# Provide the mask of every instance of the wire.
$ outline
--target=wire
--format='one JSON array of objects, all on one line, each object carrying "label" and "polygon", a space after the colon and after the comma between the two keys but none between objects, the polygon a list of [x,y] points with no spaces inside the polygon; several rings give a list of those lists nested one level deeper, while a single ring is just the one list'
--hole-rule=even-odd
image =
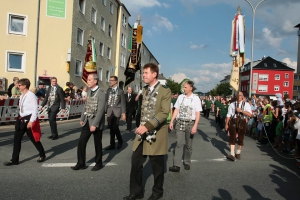
[{"label": "wire", "polygon": [[281,157],[285,159],[294,160],[295,159],[299,159],[300,157],[300,156],[298,157],[292,158],[281,155],[273,146],[272,144],[271,146],[271,143],[269,139],[268,135],[265,128],[264,123],[263,125],[264,131],[266,136],[267,136],[268,141],[273,150]]}]

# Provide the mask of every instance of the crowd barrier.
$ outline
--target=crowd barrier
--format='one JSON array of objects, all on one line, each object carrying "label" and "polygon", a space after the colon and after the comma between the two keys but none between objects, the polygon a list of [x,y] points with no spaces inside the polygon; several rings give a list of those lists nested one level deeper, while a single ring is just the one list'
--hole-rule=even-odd
[{"label": "crowd barrier", "polygon": [[[16,121],[19,111],[19,98],[11,98],[4,100],[0,100],[0,123],[7,122],[11,122]],[[61,119],[68,119],[69,117],[80,116],[82,111],[85,104],[85,100],[78,100],[74,99],[74,100],[67,101],[65,102],[66,106],[65,111],[64,113],[60,108],[58,113],[57,114],[56,118]],[[48,111],[48,107],[46,104],[38,113],[38,118],[41,119],[48,119],[48,114],[47,109]],[[42,104],[42,100],[38,100],[38,104],[39,106]]]}]

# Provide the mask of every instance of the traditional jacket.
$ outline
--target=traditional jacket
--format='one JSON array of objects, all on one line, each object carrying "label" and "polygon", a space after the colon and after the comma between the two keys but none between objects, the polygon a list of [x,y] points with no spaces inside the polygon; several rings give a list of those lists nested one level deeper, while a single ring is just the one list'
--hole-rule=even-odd
[{"label": "traditional jacket", "polygon": [[[171,100],[171,91],[170,89],[165,87],[165,86],[160,85],[158,90],[157,91],[155,107],[154,106],[153,112],[155,113],[153,118],[148,120],[144,125],[148,130],[149,131],[157,130],[156,137],[156,141],[150,144],[145,140],[140,140],[139,135],[136,135],[133,146],[133,151],[135,151],[141,142],[144,142],[143,147],[143,155],[163,155],[167,154],[168,146],[168,129],[167,118],[170,110]],[[146,92],[149,86],[145,86],[142,93],[144,98],[145,95],[146,97]]]}]

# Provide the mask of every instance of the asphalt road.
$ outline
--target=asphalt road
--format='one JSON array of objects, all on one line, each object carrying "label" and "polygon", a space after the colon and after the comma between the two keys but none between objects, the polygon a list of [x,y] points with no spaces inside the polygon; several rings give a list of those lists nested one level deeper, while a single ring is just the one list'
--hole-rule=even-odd
[{"label": "asphalt road", "polygon": [[[84,199],[119,200],[129,194],[129,179],[132,141],[135,133],[126,131],[126,126],[120,126],[124,142],[123,148],[119,150],[107,151],[103,150],[103,160],[106,164],[104,168],[95,172],[90,167],[85,170],[74,171],[69,168],[76,163],[77,144],[80,133],[79,119],[64,121],[57,126],[61,137],[54,141],[47,139],[50,134],[48,123],[42,123],[42,143],[46,151],[47,159],[43,164],[37,163],[38,153],[25,134],[23,140],[19,165],[7,167],[1,164],[11,158],[13,139],[13,126],[0,126],[0,199]],[[172,166],[173,150],[175,146],[175,132],[169,132],[169,151],[165,158],[167,162],[164,187],[165,192],[163,199],[170,200],[182,199],[187,200],[210,199],[215,200],[226,199],[251,199],[255,200],[264,199],[290,199],[299,199],[300,179],[300,172],[295,161],[282,158],[268,146],[261,146],[249,137],[245,137],[245,145],[242,152],[242,159],[234,162],[228,161],[224,158],[229,151],[228,138],[226,134],[215,127],[214,117],[210,116],[208,120],[202,117],[198,127],[198,132],[194,138],[191,170],[185,171],[182,166],[180,173],[168,172],[168,167]],[[150,164],[147,159],[144,167],[143,178],[145,186],[145,200],[150,196],[153,183]],[[93,138],[90,138],[87,148],[87,157],[88,163],[93,163],[94,151]],[[109,146],[109,130],[104,130],[103,135],[103,147]]]}]

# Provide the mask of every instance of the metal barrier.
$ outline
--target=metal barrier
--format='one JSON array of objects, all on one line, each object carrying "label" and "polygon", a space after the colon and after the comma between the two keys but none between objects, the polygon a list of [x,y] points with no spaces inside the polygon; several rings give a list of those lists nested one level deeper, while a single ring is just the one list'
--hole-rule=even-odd
[{"label": "metal barrier", "polygon": [[[4,100],[0,100],[0,123],[5,122],[11,122],[16,121],[19,111],[19,99],[17,98],[11,98]],[[56,118],[63,119],[67,119],[70,117],[76,116],[80,116],[82,111],[85,104],[85,100],[79,100],[73,99],[75,100],[65,101],[66,105],[65,112],[62,112],[61,108],[57,114]],[[48,119],[48,114],[47,109],[48,111],[48,107],[47,105],[42,108],[42,110],[38,112],[38,118],[41,119]],[[38,100],[39,107],[42,103],[42,101]]]}]

